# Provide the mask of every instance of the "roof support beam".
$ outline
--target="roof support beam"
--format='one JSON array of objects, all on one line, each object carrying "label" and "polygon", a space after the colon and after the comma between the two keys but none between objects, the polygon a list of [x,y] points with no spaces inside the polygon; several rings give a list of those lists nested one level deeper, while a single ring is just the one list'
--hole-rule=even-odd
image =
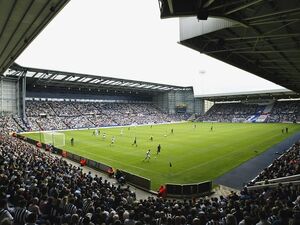
[{"label": "roof support beam", "polygon": [[300,33],[292,33],[288,34],[281,34],[265,35],[252,36],[246,37],[242,37],[230,38],[226,38],[225,41],[229,41],[244,40],[257,39],[257,38],[261,39],[268,38],[277,38],[282,37],[286,38],[291,37],[299,37],[300,35]]},{"label": "roof support beam", "polygon": [[254,21],[259,19],[270,18],[275,17],[273,16],[288,15],[290,13],[296,13],[300,12],[300,8],[292,8],[294,9],[285,10],[272,13],[262,15],[253,17],[246,18],[243,20],[249,21],[254,20]]},{"label": "roof support beam", "polygon": [[[262,60],[259,61],[265,63],[272,62],[270,63],[274,62],[285,63],[289,63],[285,60],[283,60],[279,58],[275,58],[277,59]],[[289,58],[289,60],[295,62],[299,62],[300,64],[300,58]]]},{"label": "roof support beam", "polygon": [[17,1],[18,0],[14,0],[14,2],[5,21],[3,28],[1,30],[0,35],[0,39],[1,39],[3,34],[6,29],[9,19],[10,19],[13,12],[15,8]]},{"label": "roof support beam", "polygon": [[224,8],[226,8],[232,5],[240,4],[241,1],[237,1],[233,2],[231,1],[220,5],[209,8],[209,11],[212,11]]},{"label": "roof support beam", "polygon": [[34,0],[32,0],[28,6],[23,14],[21,20],[20,18],[19,22],[12,33],[11,32],[11,36],[9,38],[9,42],[7,42],[5,46],[2,50],[0,54],[0,58],[2,56],[4,52],[7,48],[9,46],[10,42],[13,38],[13,35],[14,37],[16,33],[20,26],[23,22],[25,17],[27,16],[28,12],[31,8],[34,2]]},{"label": "roof support beam", "polygon": [[260,3],[261,2],[265,0],[255,0],[253,1],[248,3],[240,6],[236,8],[230,10],[226,12],[225,11],[225,15],[229,15],[235,12],[237,12],[241,10],[249,7],[256,4]]},{"label": "roof support beam", "polygon": [[50,77],[49,76],[45,82],[47,83],[51,83],[51,81],[55,79],[59,74],[53,73]]},{"label": "roof support beam", "polygon": [[169,9],[171,14],[175,13],[174,12],[172,0],[167,0],[168,2]]},{"label": "roof support beam", "polygon": [[235,48],[230,48],[217,50],[207,51],[201,51],[201,53],[208,54],[216,53],[227,52],[236,52],[242,50],[252,49],[252,47],[248,46],[250,47]]},{"label": "roof support beam", "polygon": [[[266,35],[248,36],[243,36],[237,37],[227,38],[223,39],[227,42],[230,41],[245,41],[250,42],[247,40],[252,40],[256,42],[256,39],[272,39],[276,40],[293,37],[300,37],[300,33],[289,33],[287,34],[270,34]],[[215,38],[214,38],[212,39],[208,39],[207,41],[203,40],[203,43],[208,42],[206,43],[213,42],[217,42],[220,40]]]},{"label": "roof support beam", "polygon": [[205,4],[204,2],[203,8],[207,8],[209,6],[216,1],[214,0],[207,0]]},{"label": "roof support beam", "polygon": [[300,49],[285,49],[283,50],[267,50],[259,51],[261,50],[255,51],[256,50],[252,51],[237,51],[237,53],[248,54],[257,54],[264,53],[262,54],[275,53],[286,53],[284,52],[291,53],[295,53],[299,52],[300,54]]},{"label": "roof support beam", "polygon": [[250,22],[249,25],[250,26],[264,25],[271,24],[279,23],[290,22],[296,22],[300,21],[300,19],[296,18],[297,19],[282,19],[267,21],[260,21]]}]

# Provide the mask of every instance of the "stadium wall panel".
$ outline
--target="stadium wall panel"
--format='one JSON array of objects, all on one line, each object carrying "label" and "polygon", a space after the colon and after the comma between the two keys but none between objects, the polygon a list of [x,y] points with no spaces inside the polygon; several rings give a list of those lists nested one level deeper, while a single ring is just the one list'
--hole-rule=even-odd
[{"label": "stadium wall panel", "polygon": [[185,112],[187,113],[191,113],[191,114],[195,113],[194,100],[194,94],[193,90],[191,91],[172,91],[174,90],[158,94],[153,97],[153,101],[156,106],[161,110],[166,113],[171,114],[175,114],[177,111],[177,107],[180,106],[185,106],[186,110]]},{"label": "stadium wall panel", "polygon": [[194,111],[195,113],[200,115],[204,115],[205,111],[204,113],[204,100],[199,98],[195,98],[194,101]]},{"label": "stadium wall panel", "polygon": [[121,170],[120,170],[123,174],[125,177],[126,182],[127,182],[132,185],[144,190],[149,191],[151,188],[151,180],[134,174]]},{"label": "stadium wall panel", "polygon": [[200,196],[211,192],[212,188],[212,181],[208,181],[204,182],[191,184],[166,184],[167,194],[168,197],[182,198],[189,197]]}]

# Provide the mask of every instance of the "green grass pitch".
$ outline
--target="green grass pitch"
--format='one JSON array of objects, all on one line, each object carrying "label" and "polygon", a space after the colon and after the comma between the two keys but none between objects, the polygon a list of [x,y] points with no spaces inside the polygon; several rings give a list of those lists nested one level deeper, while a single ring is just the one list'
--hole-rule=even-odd
[{"label": "green grass pitch", "polygon": [[[151,125],[132,127],[100,128],[100,136],[92,136],[93,129],[70,131],[64,131],[65,135],[66,145],[63,149],[77,154],[109,165],[115,168],[119,168],[151,179],[153,190],[157,190],[160,184],[171,183],[192,183],[215,179],[248,160],[263,152],[273,145],[280,142],[289,136],[299,131],[300,126],[296,124],[267,124],[213,123],[213,131],[211,131],[212,123],[195,123],[188,122],[184,123],[157,125],[149,126]],[[143,160],[148,149],[151,149],[151,158],[148,163]],[[39,140],[39,133],[27,133],[26,136]],[[157,157],[156,153],[158,144],[161,144],[161,152]],[[281,130],[287,126],[290,132],[282,134]],[[73,147],[69,144],[72,136],[75,143]],[[133,146],[134,137],[137,137],[137,147]],[[111,145],[111,137],[115,135],[115,143]],[[107,139],[103,140],[102,135],[105,131]],[[153,141],[150,140],[150,136],[153,136]],[[170,133],[173,128],[174,134]],[[123,135],[120,134],[123,128]],[[169,166],[171,161],[172,167]]]}]

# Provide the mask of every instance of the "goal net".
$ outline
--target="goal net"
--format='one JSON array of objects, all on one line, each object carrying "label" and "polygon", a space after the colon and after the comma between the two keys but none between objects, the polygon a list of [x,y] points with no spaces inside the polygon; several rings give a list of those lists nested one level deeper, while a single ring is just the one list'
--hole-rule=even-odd
[{"label": "goal net", "polygon": [[56,147],[61,147],[65,146],[65,135],[64,133],[54,132],[43,132],[44,142],[46,144],[50,144]]}]

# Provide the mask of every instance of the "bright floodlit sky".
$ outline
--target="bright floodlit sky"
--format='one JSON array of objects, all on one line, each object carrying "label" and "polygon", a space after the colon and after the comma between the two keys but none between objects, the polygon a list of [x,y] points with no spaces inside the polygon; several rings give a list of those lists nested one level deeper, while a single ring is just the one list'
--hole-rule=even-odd
[{"label": "bright floodlit sky", "polygon": [[195,95],[260,90],[265,90],[283,88],[277,85],[217,60],[178,44],[179,38],[179,22],[177,18],[173,19],[161,20],[157,0],[87,0],[72,0],[68,4],[41,33],[21,55],[16,62],[23,66],[83,73],[120,78],[154,82],[184,86],[193,86]]}]

